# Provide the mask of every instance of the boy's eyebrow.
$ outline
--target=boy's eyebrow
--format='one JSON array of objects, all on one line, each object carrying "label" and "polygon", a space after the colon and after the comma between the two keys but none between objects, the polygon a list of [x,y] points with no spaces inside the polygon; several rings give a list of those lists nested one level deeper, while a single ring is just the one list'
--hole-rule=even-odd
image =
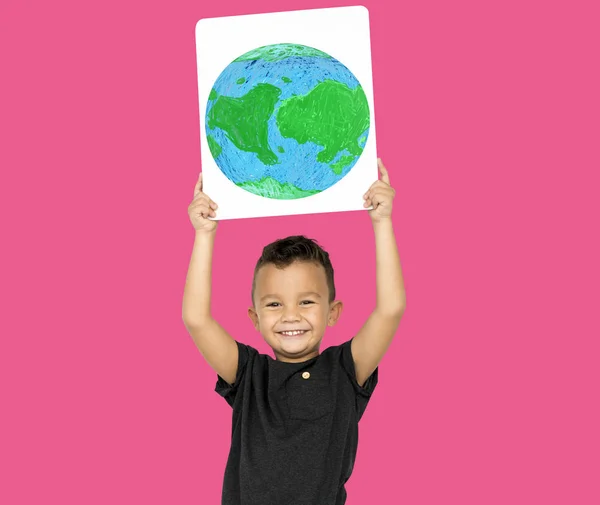
[{"label": "boy's eyebrow", "polygon": [[[298,294],[300,297],[312,295],[318,298],[322,298],[322,297],[319,293],[313,292],[303,292]],[[267,299],[270,298],[279,298],[279,296],[275,294],[268,294],[263,296],[262,296],[259,301],[262,302]]]},{"label": "boy's eyebrow", "polygon": [[299,296],[306,296],[311,295],[316,297],[321,298],[321,295],[319,293],[315,292],[304,292],[299,294],[301,295]]}]

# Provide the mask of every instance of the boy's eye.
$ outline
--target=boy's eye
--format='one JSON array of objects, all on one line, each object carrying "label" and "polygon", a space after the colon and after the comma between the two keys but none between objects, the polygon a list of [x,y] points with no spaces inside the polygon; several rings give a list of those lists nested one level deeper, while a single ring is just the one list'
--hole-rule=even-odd
[{"label": "boy's eye", "polygon": [[[277,307],[281,305],[279,302],[271,302],[266,305],[268,307]],[[304,300],[299,303],[303,304],[314,304],[314,301],[310,300]]]}]

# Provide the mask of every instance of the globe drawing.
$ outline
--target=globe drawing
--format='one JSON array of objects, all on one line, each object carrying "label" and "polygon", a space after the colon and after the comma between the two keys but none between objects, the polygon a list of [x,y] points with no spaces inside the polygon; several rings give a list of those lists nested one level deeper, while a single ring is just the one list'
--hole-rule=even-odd
[{"label": "globe drawing", "polygon": [[265,198],[288,200],[309,197],[325,190],[338,182],[349,173],[360,157],[369,135],[370,115],[369,108],[363,88],[349,69],[336,59],[317,49],[297,44],[275,44],[254,49],[240,56],[225,68],[215,82],[208,99],[205,119],[207,140],[212,157],[223,174],[238,187]]}]

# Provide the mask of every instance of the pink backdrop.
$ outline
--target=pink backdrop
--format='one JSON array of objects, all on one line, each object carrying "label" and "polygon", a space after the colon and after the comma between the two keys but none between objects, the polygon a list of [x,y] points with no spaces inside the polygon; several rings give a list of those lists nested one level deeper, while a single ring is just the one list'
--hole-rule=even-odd
[{"label": "pink backdrop", "polygon": [[[355,472],[348,484],[348,505],[381,504],[423,505],[600,504],[599,241],[599,37],[597,1],[432,1],[422,2],[364,1],[371,15],[378,148],[397,191],[394,216],[407,290],[408,307],[396,338],[380,367],[380,383],[363,419]],[[122,1],[87,2],[3,0],[0,7],[1,88],[0,105],[2,256],[0,502],[4,504],[218,504],[230,433],[231,409],[214,391],[215,378],[188,336],[181,320],[181,298],[194,235],[186,213],[200,166],[194,27],[199,18],[281,10],[282,2]],[[347,340],[370,313],[375,295],[372,228],[365,212],[222,222],[216,240],[214,307],[216,316],[240,340],[269,351],[246,317],[253,265],[266,241],[302,232],[320,240],[332,255],[345,312],[338,326],[325,335],[324,347]],[[346,2],[285,1],[285,10],[338,6]]]}]

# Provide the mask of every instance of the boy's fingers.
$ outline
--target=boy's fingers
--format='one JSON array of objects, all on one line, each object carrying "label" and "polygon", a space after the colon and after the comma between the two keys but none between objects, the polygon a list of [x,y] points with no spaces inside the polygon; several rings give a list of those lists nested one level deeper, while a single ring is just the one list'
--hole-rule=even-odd
[{"label": "boy's fingers", "polygon": [[375,189],[369,192],[369,199],[373,200],[375,196],[381,194],[381,190]]},{"label": "boy's fingers", "polygon": [[383,186],[383,185],[378,187],[371,191],[370,192],[371,195],[377,194],[380,195],[391,195],[393,198],[395,195],[395,189],[389,186]]},{"label": "boy's fingers", "polygon": [[207,198],[201,196],[190,204],[190,210],[195,210],[201,208],[211,208],[211,206]]},{"label": "boy's fingers", "polygon": [[194,204],[196,202],[197,202],[205,200],[207,201],[209,200],[208,196],[200,191],[196,193],[193,199]]},{"label": "boy's fingers", "polygon": [[390,186],[382,181],[376,181],[372,186],[363,196],[364,199],[370,199],[372,200],[375,195],[382,195],[389,194],[393,197],[395,194],[395,190]]},{"label": "boy's fingers", "polygon": [[379,182],[378,180],[371,185],[365,194],[364,197],[367,197],[377,186]]},{"label": "boy's fingers", "polygon": [[390,188],[389,183],[387,183],[383,180],[377,180],[370,186],[367,192],[364,196],[366,196],[371,192],[378,189]]},{"label": "boy's fingers", "polygon": [[209,210],[211,211],[216,209],[215,208],[211,206],[209,202],[207,201],[201,201],[203,202],[199,204],[194,207],[195,208],[199,208]]},{"label": "boy's fingers", "polygon": [[193,201],[192,199],[192,204],[197,204],[200,202],[204,203],[212,208],[216,210],[219,206],[205,194],[201,192],[198,192],[194,197]]},{"label": "boy's fingers", "polygon": [[197,215],[204,217],[206,217],[210,215],[213,216],[215,215],[214,211],[207,205],[202,204],[204,205],[198,205],[193,208],[193,212]]},{"label": "boy's fingers", "polygon": [[382,189],[391,188],[391,186],[384,181],[383,180],[379,180],[374,183],[371,189],[372,190]]},{"label": "boy's fingers", "polygon": [[379,194],[375,194],[374,196],[373,194],[372,203],[374,208],[376,208],[383,204],[385,204],[386,200]]},{"label": "boy's fingers", "polygon": [[375,192],[372,196],[372,200],[377,203],[381,203],[386,200],[385,193],[381,192]]},{"label": "boy's fingers", "polygon": [[205,198],[208,206],[209,206],[213,209],[217,209],[218,207],[218,205],[211,199],[206,195],[204,193],[203,195]]},{"label": "boy's fingers", "polygon": [[191,207],[189,208],[190,212],[198,213],[201,209],[206,208],[208,208],[208,206],[204,204],[194,204],[189,206]]},{"label": "boy's fingers", "polygon": [[216,217],[216,213],[211,209],[206,209],[205,207],[200,213],[200,215],[204,218],[212,217]]},{"label": "boy's fingers", "polygon": [[388,174],[387,170],[383,164],[383,163],[379,157],[378,159],[378,165],[381,176],[381,180],[387,184],[390,184],[389,174]]}]

